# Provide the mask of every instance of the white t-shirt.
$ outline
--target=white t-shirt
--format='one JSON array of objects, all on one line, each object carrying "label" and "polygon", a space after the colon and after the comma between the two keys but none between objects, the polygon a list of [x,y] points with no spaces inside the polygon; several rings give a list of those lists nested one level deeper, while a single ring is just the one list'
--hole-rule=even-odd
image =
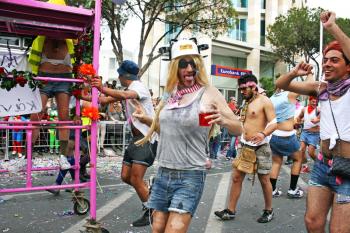
[{"label": "white t-shirt", "polygon": [[[154,118],[155,114],[152,102],[151,96],[148,89],[147,89],[141,81],[133,81],[129,86],[127,89],[132,90],[136,92],[138,96],[138,99],[129,99],[125,101],[126,103],[126,117],[129,124],[132,123],[136,129],[137,128],[143,135],[146,135],[149,129],[149,127],[145,124],[141,123],[138,119],[132,116],[132,115],[135,111],[135,105],[140,104],[141,104],[147,115],[153,118]],[[155,139],[156,140],[155,136],[154,134],[151,141],[153,143]]]}]

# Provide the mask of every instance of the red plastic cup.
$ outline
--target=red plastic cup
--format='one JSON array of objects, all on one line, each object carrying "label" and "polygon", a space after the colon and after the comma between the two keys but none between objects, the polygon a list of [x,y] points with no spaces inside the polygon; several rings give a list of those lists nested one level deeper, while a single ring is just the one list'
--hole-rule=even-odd
[{"label": "red plastic cup", "polygon": [[212,120],[210,119],[205,119],[205,117],[210,115],[213,113],[207,112],[206,113],[200,112],[199,115],[199,126],[203,126],[205,127],[212,126],[208,123]]}]

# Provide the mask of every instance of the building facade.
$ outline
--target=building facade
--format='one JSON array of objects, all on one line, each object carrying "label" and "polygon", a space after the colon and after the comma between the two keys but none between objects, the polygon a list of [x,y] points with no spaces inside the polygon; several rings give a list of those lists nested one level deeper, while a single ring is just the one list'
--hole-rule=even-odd
[{"label": "building facade", "polygon": [[[210,77],[210,82],[222,92],[227,99],[232,96],[238,97],[237,79],[244,73],[251,72],[259,78],[266,77],[275,77],[276,74],[285,72],[287,68],[283,63],[273,60],[271,47],[266,39],[267,29],[269,25],[273,24],[276,17],[281,14],[286,14],[291,7],[300,7],[304,4],[306,4],[306,0],[232,0],[232,3],[238,14],[235,28],[229,31],[225,34],[215,39],[211,39],[206,36],[199,33],[185,31],[179,36],[185,38],[196,37],[200,43],[205,43],[209,44],[209,50],[204,51],[207,70]],[[103,39],[100,51],[100,62],[99,73],[104,77],[104,81],[110,81],[116,79],[118,75],[116,71],[118,65],[112,47],[110,40],[110,33],[107,26],[102,26],[101,31],[101,35]],[[166,80],[168,62],[161,59],[156,59],[140,79],[153,91],[155,97],[161,96]],[[19,38],[0,36],[0,54],[4,65],[10,57],[6,44],[8,40],[12,49],[12,54],[20,56],[28,45],[26,38]],[[161,35],[172,26],[160,22],[156,22],[148,40],[147,40],[144,54],[147,55]],[[124,58],[137,61],[137,40],[135,40],[129,48],[124,51]],[[170,39],[174,38],[178,30],[174,27],[171,34],[167,35],[161,46],[168,45]],[[135,26],[128,26],[132,31],[123,34],[137,38]],[[136,25],[137,29],[141,25]],[[123,41],[128,42],[127,38]]]}]

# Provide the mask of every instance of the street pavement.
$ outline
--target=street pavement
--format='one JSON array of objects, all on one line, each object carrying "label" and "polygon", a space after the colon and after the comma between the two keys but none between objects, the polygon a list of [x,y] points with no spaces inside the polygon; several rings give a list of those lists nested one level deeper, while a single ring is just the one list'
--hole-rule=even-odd
[{"label": "street pavement", "polygon": [[[257,178],[253,187],[250,180],[246,178],[238,205],[236,219],[229,221],[221,221],[213,215],[214,211],[225,208],[231,180],[231,161],[227,161],[220,155],[213,163],[213,168],[209,170],[203,195],[197,210],[193,218],[188,232],[195,233],[260,233],[264,232],[275,233],[297,233],[306,232],[303,218],[305,210],[305,196],[301,199],[288,199],[286,193],[289,186],[290,167],[284,165],[277,185],[282,189],[283,193],[281,197],[273,199],[273,204],[275,216],[272,222],[265,224],[256,223],[256,220],[260,215],[264,206],[261,188]],[[13,193],[0,196],[0,219],[0,232],[19,233],[69,233],[84,232],[83,226],[89,216],[80,216],[72,214],[73,204],[71,200],[71,194],[62,190],[59,196],[55,196],[47,192]],[[100,186],[97,191],[97,219],[110,233],[132,233],[151,232],[150,226],[136,228],[131,226],[132,222],[143,214],[140,202],[134,190],[129,186],[120,181],[121,156],[110,157],[98,158],[98,179]],[[0,174],[0,188],[19,187],[25,185],[24,175],[9,175]],[[54,173],[47,173],[34,177],[33,185],[53,184],[55,178]],[[308,174],[302,174],[298,184],[306,191],[306,186]],[[156,173],[157,165],[147,170],[146,178]],[[89,199],[89,190],[84,190],[85,196]]]}]

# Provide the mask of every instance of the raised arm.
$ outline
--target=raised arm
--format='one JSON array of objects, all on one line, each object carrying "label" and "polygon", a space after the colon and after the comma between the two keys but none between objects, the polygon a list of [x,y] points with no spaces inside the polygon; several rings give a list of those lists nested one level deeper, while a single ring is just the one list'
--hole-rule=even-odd
[{"label": "raised arm", "polygon": [[336,23],[336,16],[334,12],[326,11],[325,11],[321,13],[320,18],[324,28],[338,41],[342,48],[346,57],[350,60],[350,39],[339,27]]},{"label": "raised arm", "polygon": [[279,88],[300,94],[305,95],[317,95],[319,84],[319,82],[311,81],[310,82],[307,78],[308,81],[302,82],[293,81],[293,79],[299,76],[303,76],[308,75],[310,74],[312,70],[312,66],[309,64],[302,62],[289,72],[285,74],[280,76],[276,81],[276,86]]},{"label": "raised arm", "polygon": [[135,99],[139,98],[138,97],[138,95],[135,91],[129,90],[117,90],[105,87],[103,87],[101,78],[96,77],[91,80],[91,86],[95,87],[102,93],[108,96],[112,97],[116,100]]}]

